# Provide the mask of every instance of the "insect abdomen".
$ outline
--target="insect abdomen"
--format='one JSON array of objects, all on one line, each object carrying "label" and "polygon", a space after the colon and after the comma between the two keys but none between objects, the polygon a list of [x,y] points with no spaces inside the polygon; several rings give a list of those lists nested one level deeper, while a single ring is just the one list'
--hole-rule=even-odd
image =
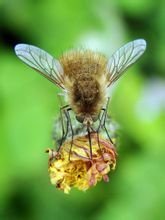
[{"label": "insect abdomen", "polygon": [[60,60],[62,64],[64,71],[64,78],[66,90],[68,91],[69,104],[75,113],[84,115],[89,114],[98,114],[101,108],[104,103],[105,95],[104,88],[101,88],[102,86],[105,87],[105,80],[102,81],[102,78],[106,78],[105,75],[105,69],[106,61],[105,57],[100,54],[87,50],[83,51],[72,51],[64,55]]},{"label": "insect abdomen", "polygon": [[81,111],[88,112],[90,112],[92,109],[95,102],[96,105],[98,98],[99,100],[99,85],[97,81],[91,76],[88,74],[82,74],[77,78],[79,79],[75,81],[73,85],[73,97],[74,103],[80,107],[81,109]]}]

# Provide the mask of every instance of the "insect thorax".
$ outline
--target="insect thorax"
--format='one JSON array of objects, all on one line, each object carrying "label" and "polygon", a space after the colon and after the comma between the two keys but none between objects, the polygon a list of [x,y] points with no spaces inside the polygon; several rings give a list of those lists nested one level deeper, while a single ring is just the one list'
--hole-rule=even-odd
[{"label": "insect thorax", "polygon": [[63,67],[64,71],[64,75],[69,77],[70,78],[76,78],[81,74],[83,74],[96,75],[94,76],[102,74],[105,69],[106,63],[107,63],[107,59],[102,54],[93,52],[94,51],[88,50],[75,50],[65,53],[60,59],[60,61]]}]

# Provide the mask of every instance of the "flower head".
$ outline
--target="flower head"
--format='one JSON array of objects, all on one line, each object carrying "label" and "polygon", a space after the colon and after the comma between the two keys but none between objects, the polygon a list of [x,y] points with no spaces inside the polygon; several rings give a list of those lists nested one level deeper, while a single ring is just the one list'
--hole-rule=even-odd
[{"label": "flower head", "polygon": [[109,181],[108,175],[111,169],[115,169],[116,161],[116,152],[113,144],[97,135],[96,133],[91,133],[92,149],[92,156],[90,150],[88,136],[78,136],[74,138],[72,148],[71,147],[71,141],[67,141],[63,144],[58,153],[56,151],[49,149],[45,152],[49,152],[49,167],[48,169],[50,177],[51,183],[59,189],[64,191],[64,193],[69,193],[72,187],[77,188],[80,190],[84,191],[91,187],[96,185],[98,181],[104,180],[105,182]]}]

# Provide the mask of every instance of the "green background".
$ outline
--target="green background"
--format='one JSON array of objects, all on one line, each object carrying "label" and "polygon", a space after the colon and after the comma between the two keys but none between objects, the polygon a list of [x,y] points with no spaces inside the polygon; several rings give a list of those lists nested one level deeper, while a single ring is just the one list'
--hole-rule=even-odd
[{"label": "green background", "polygon": [[[121,0],[117,1],[99,0],[80,0],[39,0],[0,0],[0,140],[0,219],[5,220],[29,219],[33,220],[56,219],[63,219],[118,220],[161,220],[165,219],[165,124],[163,99],[165,98],[165,85],[164,76],[165,64],[164,60],[165,54],[165,30],[164,26],[165,20],[164,6],[163,1],[143,0]],[[108,184],[102,182],[86,192],[72,190],[69,196],[56,189],[50,184],[47,169],[47,156],[44,152],[47,147],[52,147],[51,133],[54,117],[59,114],[59,106],[57,94],[60,90],[47,80],[25,65],[14,54],[13,47],[18,43],[28,43],[42,48],[58,58],[62,52],[70,48],[84,47],[93,48],[110,56],[112,52],[127,42],[139,38],[145,38],[148,44],[147,50],[140,60],[131,68],[127,72],[116,84],[114,88],[110,105],[110,112],[113,118],[120,126],[119,132],[118,158],[116,171],[110,174],[110,180]]]}]

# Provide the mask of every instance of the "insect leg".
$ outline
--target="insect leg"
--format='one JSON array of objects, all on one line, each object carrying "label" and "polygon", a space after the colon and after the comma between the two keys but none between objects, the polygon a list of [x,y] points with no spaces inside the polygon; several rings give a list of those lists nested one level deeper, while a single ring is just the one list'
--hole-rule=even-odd
[{"label": "insect leg", "polygon": [[[101,153],[101,154],[103,158],[102,152],[101,145],[100,147],[99,133],[101,126],[102,128],[102,123],[105,112],[104,110],[102,114],[100,112],[99,116],[98,120],[99,118],[99,125],[96,131],[97,137],[97,139],[98,147]],[[103,110],[105,109],[100,109]]]},{"label": "insect leg", "polygon": [[102,125],[105,130],[106,133],[108,138],[112,144],[114,144],[110,136],[106,127],[106,123],[107,113],[109,102],[110,98],[108,96],[108,102],[107,100],[106,108],[101,110],[105,111],[104,112],[103,124]]},{"label": "insect leg", "polygon": [[87,130],[89,142],[90,154],[90,158],[92,161],[92,146],[91,139],[90,130],[89,126],[87,126]]},{"label": "insect leg", "polygon": [[106,117],[107,111],[109,105],[109,101],[110,99],[108,96],[108,100],[106,106],[106,107],[101,109],[103,112],[101,116],[99,114],[99,120],[100,124],[99,122],[98,132],[103,125],[102,122],[104,122]]},{"label": "insect leg", "polygon": [[63,110],[64,116],[65,114],[66,122],[66,129],[63,134],[61,140],[61,144],[66,140],[68,133],[69,125],[69,121],[67,115],[66,110]]},{"label": "insect leg", "polygon": [[108,138],[112,144],[114,144],[110,136],[106,127],[105,123],[104,122],[103,126],[107,135]]},{"label": "insect leg", "polygon": [[[60,113],[62,128],[62,137],[58,148],[57,151],[58,153],[60,151],[62,144],[65,140],[67,136],[68,132],[69,124],[68,118],[66,112],[66,108],[69,108],[69,105],[67,105],[60,108]],[[65,131],[64,120],[64,115],[66,119],[66,129]]]},{"label": "insect leg", "polygon": [[103,115],[99,116],[99,125],[97,129],[98,134],[99,132],[99,131],[102,126],[102,122],[105,116],[104,117],[105,113],[105,108],[100,109],[104,112],[101,114]]},{"label": "insect leg", "polygon": [[97,141],[100,152],[103,159],[104,159],[102,149],[100,145],[99,133],[98,129],[96,132],[97,136]]},{"label": "insect leg", "polygon": [[65,134],[64,123],[64,121],[63,112],[65,116],[65,114],[64,109],[70,106],[68,105],[63,105],[63,103],[61,97],[63,94],[62,93],[58,93],[57,96],[59,100],[61,108],[60,106],[60,117],[62,128],[62,134],[61,143],[63,139]]},{"label": "insect leg", "polygon": [[67,108],[66,111],[66,115],[69,122],[70,127],[71,131],[71,144],[69,152],[69,160],[70,162],[70,157],[73,145],[73,141],[74,133],[72,124],[70,116],[69,111],[73,109],[70,108]]},{"label": "insect leg", "polygon": [[[65,134],[64,122],[63,113],[62,109],[60,107],[60,117],[62,128],[62,136],[61,140],[63,140],[63,138]],[[61,142],[62,142],[63,141],[61,141]]]}]

